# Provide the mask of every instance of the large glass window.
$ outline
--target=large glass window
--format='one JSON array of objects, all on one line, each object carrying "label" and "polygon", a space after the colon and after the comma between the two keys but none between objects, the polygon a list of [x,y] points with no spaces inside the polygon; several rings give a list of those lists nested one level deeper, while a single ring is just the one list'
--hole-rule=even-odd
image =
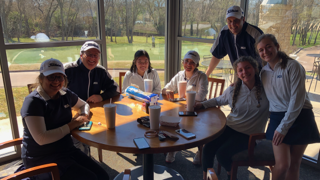
[{"label": "large glass window", "polygon": [[226,17],[226,11],[230,6],[235,5],[240,5],[240,0],[214,0],[210,1],[206,0],[183,0],[183,4],[182,27],[182,36],[189,37],[193,37],[209,39],[216,39],[222,27],[226,25],[225,15]]},{"label": "large glass window", "polygon": [[1,0],[0,15],[2,19],[4,38],[5,43],[21,43],[44,42],[67,41],[94,39],[99,39],[98,26],[97,0],[19,0]]},{"label": "large glass window", "polygon": [[[5,92],[2,73],[0,73],[0,102],[2,102],[0,108],[0,142],[8,141],[13,139],[12,134],[11,127],[11,123],[8,111],[7,100]],[[12,146],[11,148],[7,148],[2,150],[0,150],[0,157],[3,156],[8,153],[13,151],[14,149]],[[1,56],[0,59],[1,60]],[[1,64],[1,61],[0,62]]]},{"label": "large glass window", "polygon": [[105,25],[106,33],[108,70],[118,83],[118,76],[120,71],[125,72],[129,70],[132,64],[135,52],[138,50],[143,49],[147,51],[150,57],[152,67],[157,70],[160,77],[161,87],[164,87],[164,69],[165,47],[165,28],[166,6],[166,0],[132,0],[128,1],[116,0],[105,0]]}]

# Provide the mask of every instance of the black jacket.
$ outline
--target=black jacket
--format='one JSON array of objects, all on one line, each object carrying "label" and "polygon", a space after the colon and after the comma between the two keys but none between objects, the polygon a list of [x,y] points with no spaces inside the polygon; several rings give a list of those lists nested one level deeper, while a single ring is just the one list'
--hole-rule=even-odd
[{"label": "black jacket", "polygon": [[93,69],[91,71],[86,68],[82,62],[80,58],[77,61],[70,63],[64,65],[67,78],[69,82],[68,84],[68,88],[75,93],[82,99],[86,101],[91,95],[98,94],[102,96],[103,100],[113,97],[119,94],[117,91],[118,85],[115,83],[110,75],[102,65],[98,65]]},{"label": "black jacket", "polygon": [[255,43],[258,37],[263,34],[262,30],[257,27],[247,23],[248,22],[244,22],[242,29],[235,37],[229,30],[227,25],[223,27],[220,33],[218,38],[215,41],[211,49],[211,51],[212,55],[219,59],[223,58],[227,53],[229,57],[232,64],[240,57],[243,56],[250,56],[257,60],[257,61],[261,67],[261,60],[258,54],[255,49]]}]

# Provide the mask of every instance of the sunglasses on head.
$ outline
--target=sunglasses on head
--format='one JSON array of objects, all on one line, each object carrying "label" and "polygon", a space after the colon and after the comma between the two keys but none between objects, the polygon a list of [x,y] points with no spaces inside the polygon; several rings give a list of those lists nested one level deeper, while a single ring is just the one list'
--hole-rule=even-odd
[{"label": "sunglasses on head", "polygon": [[50,81],[54,81],[56,80],[60,82],[61,82],[65,80],[64,77],[65,76],[60,76],[50,75],[45,77]]}]

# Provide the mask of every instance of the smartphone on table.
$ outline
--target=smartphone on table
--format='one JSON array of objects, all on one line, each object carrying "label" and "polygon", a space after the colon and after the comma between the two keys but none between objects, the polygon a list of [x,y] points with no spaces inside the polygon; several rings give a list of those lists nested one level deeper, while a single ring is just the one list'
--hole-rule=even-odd
[{"label": "smartphone on table", "polygon": [[196,136],[196,135],[190,132],[185,129],[179,129],[175,130],[175,131],[182,136],[187,139],[195,138]]},{"label": "smartphone on table", "polygon": [[179,114],[179,116],[197,116],[197,112],[185,111],[180,111]]},{"label": "smartphone on table", "polygon": [[141,137],[142,138],[137,138],[133,139],[133,140],[135,144],[138,148],[138,149],[142,150],[143,149],[151,148],[150,147],[148,143],[145,138]]},{"label": "smartphone on table", "polygon": [[79,128],[80,131],[89,131],[91,128],[93,123],[91,122],[93,121],[91,121],[87,122],[86,124],[84,124],[81,126]]}]

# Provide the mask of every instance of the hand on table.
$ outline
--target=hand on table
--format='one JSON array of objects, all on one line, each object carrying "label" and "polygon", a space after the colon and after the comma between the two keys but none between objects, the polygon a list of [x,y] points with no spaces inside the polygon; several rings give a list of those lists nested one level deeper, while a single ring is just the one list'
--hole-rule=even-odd
[{"label": "hand on table", "polygon": [[68,123],[68,124],[70,131],[71,131],[76,128],[77,128],[87,122],[89,122],[88,116],[86,115],[82,115],[78,116],[72,119],[71,122]]},{"label": "hand on table", "polygon": [[196,102],[194,106],[195,111],[197,109],[203,109],[204,107],[201,102]]},{"label": "hand on table", "polygon": [[93,95],[89,97],[86,101],[86,102],[90,103],[88,102],[97,103],[103,101],[103,99],[101,95]]},{"label": "hand on table", "polygon": [[272,142],[275,146],[277,146],[282,143],[282,142],[284,138],[286,136],[282,134],[275,130]]}]

